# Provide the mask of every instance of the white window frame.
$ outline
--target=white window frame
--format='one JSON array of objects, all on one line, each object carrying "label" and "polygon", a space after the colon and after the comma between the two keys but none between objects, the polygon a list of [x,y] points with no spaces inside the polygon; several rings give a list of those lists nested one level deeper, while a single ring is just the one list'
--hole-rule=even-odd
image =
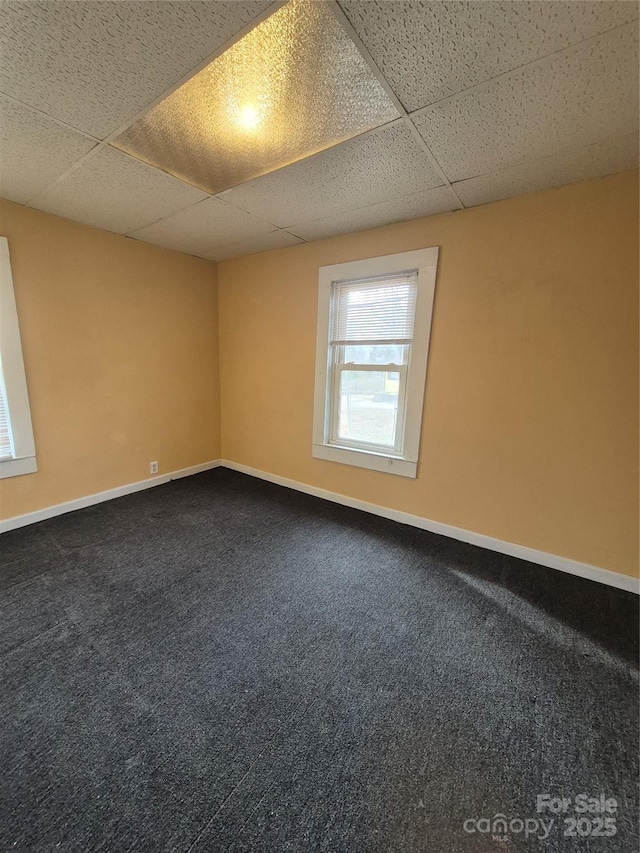
[{"label": "white window frame", "polygon": [[[316,363],[312,456],[317,458],[413,478],[417,476],[430,336],[439,247],[418,250],[320,267],[319,278]],[[333,283],[405,273],[417,270],[417,292],[414,329],[410,361],[406,371],[404,408],[399,406],[398,417],[404,417],[402,443],[393,453],[351,446],[349,442],[339,445],[328,440],[332,432],[329,419],[337,407],[332,399],[336,385],[331,357],[330,337]]]},{"label": "white window frame", "polygon": [[14,453],[12,458],[0,461],[0,479],[37,472],[35,447],[16,305],[8,242],[5,237],[0,237],[0,359]]}]

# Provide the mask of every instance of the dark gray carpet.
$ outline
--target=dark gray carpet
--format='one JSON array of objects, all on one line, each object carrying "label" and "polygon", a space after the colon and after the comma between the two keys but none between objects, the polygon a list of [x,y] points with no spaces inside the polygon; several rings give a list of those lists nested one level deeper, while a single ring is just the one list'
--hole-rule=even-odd
[{"label": "dark gray carpet", "polygon": [[[154,851],[227,851],[361,853],[412,851],[632,851],[637,849],[638,609],[636,596],[377,518],[220,469],[5,534],[1,537],[0,658],[2,684],[0,849],[15,851]],[[596,813],[576,814],[573,801],[564,814],[536,813],[536,796],[601,795],[618,800],[613,825]],[[466,823],[501,813],[515,824],[493,837],[484,823]],[[555,818],[546,840],[544,827],[530,821]]]}]

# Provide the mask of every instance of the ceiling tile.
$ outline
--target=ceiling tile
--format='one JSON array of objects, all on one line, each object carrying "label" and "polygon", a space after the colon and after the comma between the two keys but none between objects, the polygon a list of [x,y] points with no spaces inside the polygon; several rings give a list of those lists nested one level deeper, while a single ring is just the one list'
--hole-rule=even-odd
[{"label": "ceiling tile", "polygon": [[123,234],[143,226],[207,197],[204,193],[112,149],[104,148],[89,157],[85,162],[33,200],[33,207],[90,225]]},{"label": "ceiling tile", "polygon": [[221,46],[270,4],[270,0],[239,0],[208,2],[102,2],[57,0],[53,2],[13,2],[9,0],[1,5],[2,25],[0,32],[0,90],[100,138],[117,129]]},{"label": "ceiling tile", "polygon": [[43,190],[97,144],[92,140],[0,95],[0,196],[22,204],[26,203]]},{"label": "ceiling tile", "polygon": [[590,145],[559,155],[524,164],[500,171],[457,182],[454,186],[466,207],[490,202],[499,199],[542,190],[638,167],[638,136],[634,134],[628,136]]},{"label": "ceiling tile", "polygon": [[557,153],[567,148],[590,144],[611,137],[635,132],[638,126],[638,34],[636,24],[631,24],[576,48],[491,82],[472,92],[459,95],[412,118],[450,180],[460,180]]},{"label": "ceiling tile", "polygon": [[302,244],[304,241],[286,231],[278,230],[262,236],[241,242],[215,250],[207,257],[212,260],[221,261],[233,258],[286,247]]},{"label": "ceiling tile", "polygon": [[254,178],[398,118],[400,113],[327,4],[308,0],[287,3],[155,107],[111,143],[118,148],[212,194]]},{"label": "ceiling tile", "polygon": [[442,179],[434,170],[427,156],[414,139],[405,124],[401,123],[369,133],[307,159],[233,189],[223,196],[226,201],[282,227],[319,218],[443,184]]},{"label": "ceiling tile", "polygon": [[387,201],[320,219],[297,226],[290,226],[291,231],[306,240],[314,240],[376,227],[400,221],[418,218],[448,211],[461,207],[455,195],[447,185],[423,192]]},{"label": "ceiling tile", "polygon": [[210,198],[149,226],[132,232],[129,236],[169,248],[198,256],[212,258],[216,249],[276,230],[274,226],[243,211],[237,209],[218,199]]},{"label": "ceiling tile", "polygon": [[360,37],[405,107],[411,111],[479,83],[638,18],[637,2],[580,2],[512,2],[404,2],[380,0],[342,0],[340,4]]}]

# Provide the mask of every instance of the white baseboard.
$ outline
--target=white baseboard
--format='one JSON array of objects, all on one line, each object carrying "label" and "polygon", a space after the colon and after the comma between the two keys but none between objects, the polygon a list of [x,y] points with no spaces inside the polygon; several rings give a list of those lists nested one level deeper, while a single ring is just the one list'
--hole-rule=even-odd
[{"label": "white baseboard", "polygon": [[505,554],[634,593],[640,594],[640,581],[630,576],[502,540],[489,536],[349,497],[223,459],[221,465],[227,468],[320,498],[383,517],[395,521]]},{"label": "white baseboard", "polygon": [[219,467],[221,464],[221,460],[214,460],[139,481],[55,505],[39,510],[0,521],[0,533],[15,529],[96,504],[170,482],[170,481]]},{"label": "white baseboard", "polygon": [[472,544],[483,548],[512,556],[634,593],[640,594],[640,581],[629,576],[471,531],[346,496],[223,459],[211,461],[94,494],[0,521],[0,533],[5,532],[116,498],[221,466],[326,500],[363,511],[395,521]]}]

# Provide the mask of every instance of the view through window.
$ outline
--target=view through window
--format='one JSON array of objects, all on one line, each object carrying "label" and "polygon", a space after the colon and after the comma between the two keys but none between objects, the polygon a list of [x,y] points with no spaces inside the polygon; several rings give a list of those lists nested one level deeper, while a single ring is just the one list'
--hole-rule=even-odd
[{"label": "view through window", "polygon": [[318,458],[414,477],[419,450],[428,350],[438,253],[438,248],[432,248],[320,267],[319,275],[318,326],[314,415],[313,455]]}]

